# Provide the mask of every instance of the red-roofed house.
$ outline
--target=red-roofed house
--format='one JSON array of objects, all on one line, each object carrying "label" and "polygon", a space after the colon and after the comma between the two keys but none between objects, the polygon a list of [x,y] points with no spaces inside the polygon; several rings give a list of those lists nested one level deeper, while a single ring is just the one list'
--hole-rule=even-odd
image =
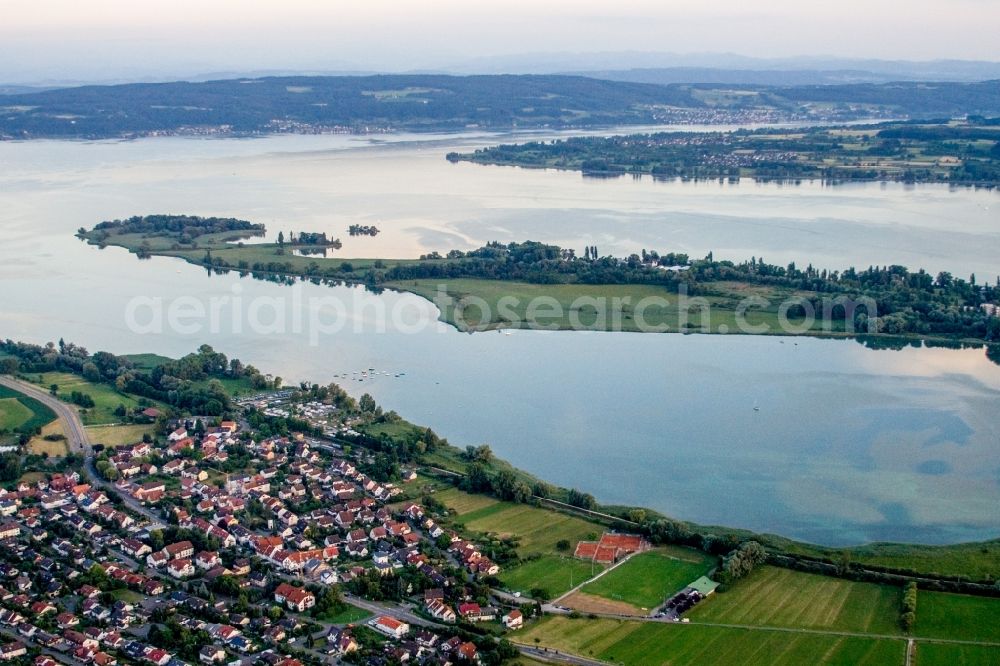
[{"label": "red-roofed house", "polygon": [[409,625],[390,616],[379,616],[368,623],[376,630],[384,634],[393,638],[399,639],[406,635],[409,631]]},{"label": "red-roofed house", "polygon": [[520,629],[523,625],[523,615],[520,610],[514,609],[502,617],[502,622],[505,628],[509,630],[513,630]]},{"label": "red-roofed house", "polygon": [[179,559],[171,560],[167,567],[167,573],[174,578],[181,579],[186,577],[193,576],[196,572],[195,566],[190,559],[181,558]]},{"label": "red-roofed house", "polygon": [[286,605],[290,609],[301,612],[313,607],[316,601],[315,596],[310,592],[303,588],[290,585],[286,583],[281,583],[276,589],[274,593],[274,598],[277,603]]}]

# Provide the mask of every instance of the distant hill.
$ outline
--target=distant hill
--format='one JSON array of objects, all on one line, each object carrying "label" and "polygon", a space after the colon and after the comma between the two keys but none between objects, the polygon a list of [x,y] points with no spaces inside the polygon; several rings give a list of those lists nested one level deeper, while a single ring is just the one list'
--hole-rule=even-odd
[{"label": "distant hill", "polygon": [[734,69],[699,67],[669,67],[665,68],[637,68],[621,70],[603,70],[572,72],[573,74],[606,80],[665,85],[686,83],[691,84],[753,85],[781,86],[798,85],[835,85],[851,83],[883,83],[918,80],[911,77],[856,69],[819,70],[809,69]]},{"label": "distant hill", "polygon": [[[918,61],[824,56],[803,56],[772,58],[754,57],[730,53],[679,53],[636,51],[632,52],[566,53],[531,53],[474,58],[462,62],[441,66],[442,71],[453,73],[526,73],[605,74],[597,77],[619,80],[615,73],[643,70],[786,72],[862,72],[871,77],[870,81],[937,81],[974,82],[1000,79],[1000,62],[946,59]],[[834,83],[838,81],[809,81],[789,79],[772,83],[788,85],[804,83]],[[700,82],[683,74],[682,80],[658,82]],[[748,80],[739,82],[767,84],[772,82],[760,80]],[[702,79],[701,83],[717,79]]]},{"label": "distant hill", "polygon": [[197,82],[146,83],[106,86],[87,86],[0,97],[0,106],[10,107],[0,117],[0,134],[19,137],[50,136],[113,136],[177,130],[182,128],[229,126],[233,132],[242,133],[306,130],[313,128],[441,130],[472,126],[498,128],[653,122],[649,107],[660,105],[701,106],[687,91],[653,85],[605,81],[573,76],[504,76],[382,75],[354,76],[275,77]]},{"label": "distant hill", "polygon": [[59,86],[35,86],[13,85],[0,85],[0,95],[13,95],[45,91],[57,88]]},{"label": "distant hill", "polygon": [[452,76],[440,75],[382,75],[243,78],[203,82],[142,83],[107,86],[86,86],[0,96],[0,138],[66,137],[97,138],[167,133],[256,134],[279,132],[429,130],[591,127],[666,122],[727,122],[793,120],[843,120],[863,117],[1000,114],[1000,82],[970,83],[918,83],[780,86],[705,84],[694,85],[612,81],[579,76],[541,75]]}]

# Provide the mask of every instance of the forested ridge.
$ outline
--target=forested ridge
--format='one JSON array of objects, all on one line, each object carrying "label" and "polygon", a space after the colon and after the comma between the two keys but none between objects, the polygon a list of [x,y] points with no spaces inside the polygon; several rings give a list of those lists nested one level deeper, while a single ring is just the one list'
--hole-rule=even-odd
[{"label": "forested ridge", "polygon": [[[254,135],[286,132],[436,130],[587,127],[665,122],[773,122],[779,120],[845,120],[875,117],[953,117],[972,113],[1000,115],[1000,82],[962,83],[905,83],[810,86],[713,86],[709,84],[656,85],[563,75],[380,75],[376,76],[296,76],[192,82],[139,83],[104,86],[94,85],[0,95],[0,138],[28,139],[45,137],[98,138],[180,133],[231,135]],[[732,115],[751,110],[765,115]]]}]

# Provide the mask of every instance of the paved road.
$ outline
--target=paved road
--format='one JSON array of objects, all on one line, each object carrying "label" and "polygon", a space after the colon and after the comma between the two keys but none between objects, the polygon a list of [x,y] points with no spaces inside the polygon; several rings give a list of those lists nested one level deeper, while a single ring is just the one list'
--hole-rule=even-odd
[{"label": "paved road", "polygon": [[0,376],[0,384],[29,396],[38,400],[53,410],[64,423],[70,451],[81,454],[85,456],[92,455],[89,439],[81,421],[75,409],[32,384],[6,376]]},{"label": "paved road", "polygon": [[161,528],[165,526],[157,514],[131,497],[120,493],[97,472],[94,466],[94,454],[88,433],[83,425],[75,408],[34,385],[8,376],[0,376],[0,384],[36,399],[52,409],[63,423],[70,451],[84,456],[83,471],[91,484],[96,487],[102,487],[118,494],[129,508],[150,520],[152,529]]},{"label": "paved road", "polygon": [[518,596],[498,589],[492,589],[492,593],[498,598],[509,603],[516,605],[540,603],[539,601],[529,596],[523,595]]},{"label": "paved road", "polygon": [[415,614],[404,606],[385,602],[375,602],[363,599],[351,594],[344,593],[342,598],[349,603],[377,615],[388,615],[404,621],[412,625],[436,629],[446,625],[436,623]]},{"label": "paved road", "polygon": [[[450,626],[427,619],[416,614],[404,605],[390,602],[377,602],[368,600],[349,593],[342,587],[342,594],[344,601],[369,612],[375,615],[387,615],[406,622],[411,625],[435,629]],[[276,572],[277,577],[287,581],[305,583],[306,579],[302,577]],[[322,622],[311,618],[308,620],[329,627],[338,625]]]},{"label": "paved road", "polygon": [[517,645],[518,650],[524,655],[540,661],[557,664],[572,664],[578,666],[608,666],[608,662],[604,662],[575,655],[567,654],[541,648]]}]

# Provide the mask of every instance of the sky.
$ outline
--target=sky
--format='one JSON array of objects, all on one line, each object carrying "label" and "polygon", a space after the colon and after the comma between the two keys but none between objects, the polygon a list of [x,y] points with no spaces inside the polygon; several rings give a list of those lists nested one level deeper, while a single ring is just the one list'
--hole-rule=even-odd
[{"label": "sky", "polygon": [[742,3],[713,0],[631,0],[615,2],[588,0],[225,0],[0,0],[0,83],[22,83],[43,80],[105,80],[263,70],[331,70],[404,71],[418,69],[474,69],[497,57],[519,54],[587,53],[607,52],[732,53],[768,58],[810,55],[909,60],[953,59],[1000,60],[1000,0],[760,0]]}]

